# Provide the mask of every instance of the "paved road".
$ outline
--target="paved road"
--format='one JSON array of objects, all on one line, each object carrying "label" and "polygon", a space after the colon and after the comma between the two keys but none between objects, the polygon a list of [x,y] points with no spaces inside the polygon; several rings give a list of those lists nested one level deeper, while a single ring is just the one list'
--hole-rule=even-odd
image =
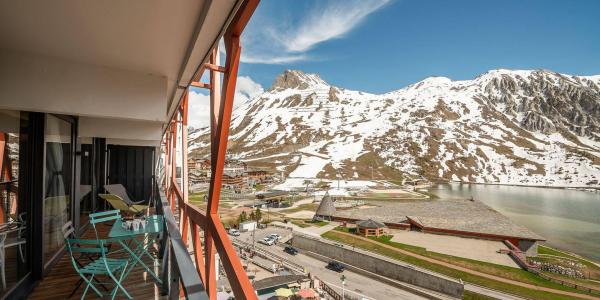
[{"label": "paved road", "polygon": [[341,282],[340,278],[342,274],[346,276],[346,281],[345,290],[347,294],[364,298],[371,299],[427,299],[409,292],[386,284],[370,278],[347,270],[342,273],[338,273],[325,268],[324,262],[300,253],[294,256],[285,253],[280,246],[272,246],[268,248],[271,249],[276,253],[287,258],[295,263],[305,266],[308,272],[316,276],[341,293]]}]

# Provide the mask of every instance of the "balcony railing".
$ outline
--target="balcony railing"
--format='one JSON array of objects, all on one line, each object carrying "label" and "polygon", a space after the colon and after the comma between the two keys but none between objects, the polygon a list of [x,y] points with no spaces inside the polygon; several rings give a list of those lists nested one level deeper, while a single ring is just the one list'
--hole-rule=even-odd
[{"label": "balcony railing", "polygon": [[[163,258],[165,270],[162,275],[169,274],[168,294],[174,299],[178,294],[180,282],[186,297],[207,297],[216,300],[216,273],[219,269],[215,258],[217,252],[235,297],[239,299],[258,299],[254,289],[227,234],[218,214],[220,195],[228,137],[241,52],[240,36],[258,4],[260,0],[247,0],[240,3],[238,11],[225,31],[223,37],[225,52],[224,66],[220,66],[220,52],[216,43],[207,63],[199,68],[192,81],[186,88],[169,124],[164,131],[162,147],[163,159],[160,185],[164,190],[160,201],[161,211],[165,216],[168,236],[164,242],[165,255],[168,259]],[[208,89],[210,94],[211,150],[211,176],[206,210],[202,211],[188,202],[188,106],[189,86]],[[188,241],[194,252],[195,273],[189,268],[194,265],[187,251]],[[205,69],[209,71],[210,83],[200,82]],[[181,165],[181,184],[178,183],[178,169]],[[173,217],[176,211],[178,216],[178,224]],[[200,237],[201,230],[204,234],[202,241]],[[178,158],[178,151],[182,157]]]},{"label": "balcony railing", "polygon": [[164,233],[162,237],[159,256],[162,260],[161,279],[163,283],[161,289],[162,295],[169,295],[169,299],[179,299],[182,293],[188,299],[209,299],[204,286],[191,258],[187,248],[183,240],[174,215],[164,192],[159,190],[158,185],[155,185],[154,200],[157,213],[164,216],[165,224]]}]

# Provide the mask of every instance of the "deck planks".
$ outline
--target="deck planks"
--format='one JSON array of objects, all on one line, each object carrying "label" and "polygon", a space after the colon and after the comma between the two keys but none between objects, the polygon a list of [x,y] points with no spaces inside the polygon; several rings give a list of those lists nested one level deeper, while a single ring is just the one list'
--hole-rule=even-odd
[{"label": "deck planks", "polygon": [[[66,299],[73,289],[80,277],[74,270],[69,254],[65,253],[44,278],[34,289],[28,298],[33,300],[60,299]],[[128,292],[136,299],[167,299],[167,296],[160,296],[159,286],[150,275],[146,273],[144,268],[138,265],[134,269],[127,277],[124,281],[124,285]],[[111,227],[103,224],[98,227],[101,236],[106,237]],[[81,238],[96,238],[93,230],[90,226]],[[85,282],[71,298],[76,299],[80,298],[85,287]],[[86,295],[86,299],[100,299],[92,290]],[[122,293],[118,293],[118,299],[126,299]],[[143,261],[150,266],[150,259],[146,257]],[[155,271],[159,271],[158,267]]]}]

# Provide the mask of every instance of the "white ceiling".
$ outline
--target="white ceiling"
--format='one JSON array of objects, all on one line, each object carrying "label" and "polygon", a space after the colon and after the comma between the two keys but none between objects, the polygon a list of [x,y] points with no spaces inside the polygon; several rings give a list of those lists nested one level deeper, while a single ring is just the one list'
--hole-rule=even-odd
[{"label": "white ceiling", "polygon": [[4,48],[58,58],[76,62],[167,77],[168,89],[164,105],[168,105],[173,101],[178,101],[175,82],[188,83],[196,67],[201,64],[223,30],[238,0],[61,0],[0,0],[0,48]]}]

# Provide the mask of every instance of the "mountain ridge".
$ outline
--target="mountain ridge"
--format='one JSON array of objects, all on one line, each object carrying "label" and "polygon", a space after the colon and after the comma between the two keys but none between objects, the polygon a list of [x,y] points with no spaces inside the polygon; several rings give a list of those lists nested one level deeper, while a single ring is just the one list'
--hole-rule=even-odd
[{"label": "mountain ridge", "polygon": [[[445,77],[432,76],[400,89],[381,94],[374,94],[332,86],[317,75],[289,69],[277,76],[269,90],[236,108],[232,120],[229,155],[284,172],[292,177],[308,177],[360,179],[379,179],[421,175],[433,180],[512,184],[567,186],[600,186],[600,76],[576,76],[544,70],[518,70],[499,69],[488,71],[471,80],[454,81]],[[193,134],[192,147],[196,156],[207,155],[208,136],[205,128]]]}]

